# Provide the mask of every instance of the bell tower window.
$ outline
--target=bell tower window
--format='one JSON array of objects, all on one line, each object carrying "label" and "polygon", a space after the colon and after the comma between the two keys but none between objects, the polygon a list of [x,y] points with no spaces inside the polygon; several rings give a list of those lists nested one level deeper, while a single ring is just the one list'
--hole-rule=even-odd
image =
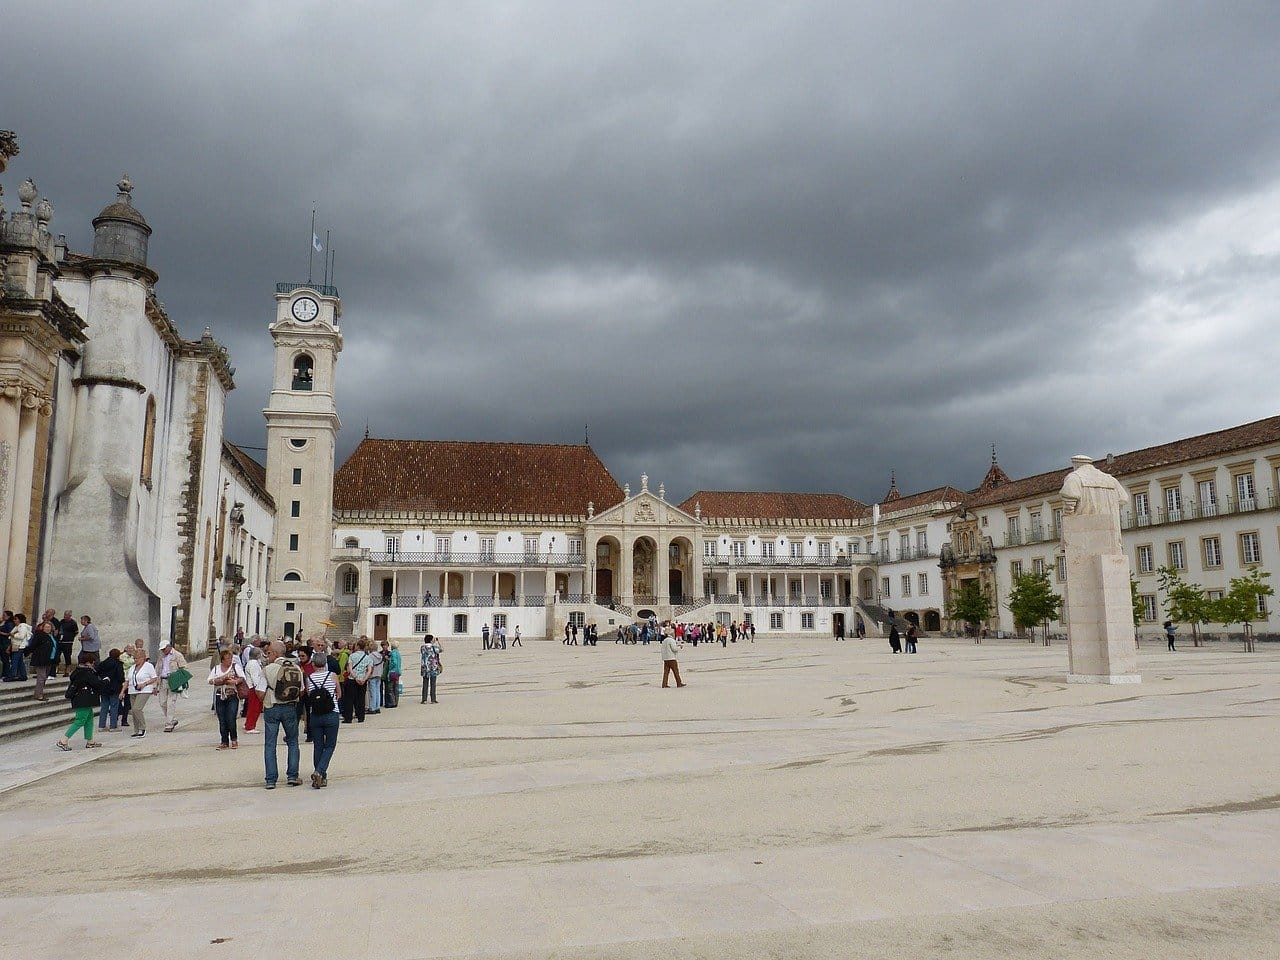
[{"label": "bell tower window", "polygon": [[312,390],[313,382],[313,359],[308,355],[304,353],[296,356],[293,365],[292,390],[308,391]]}]

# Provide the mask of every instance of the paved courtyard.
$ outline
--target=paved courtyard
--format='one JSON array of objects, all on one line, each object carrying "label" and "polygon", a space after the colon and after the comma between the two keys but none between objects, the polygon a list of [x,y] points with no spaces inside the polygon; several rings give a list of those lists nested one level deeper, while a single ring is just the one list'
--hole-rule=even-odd
[{"label": "paved courtyard", "polygon": [[421,958],[443,956],[614,957],[1277,957],[1280,919],[1280,650],[1244,655],[1235,644],[1169,654],[1153,646],[1141,654],[1142,686],[1100,687],[1065,684],[1065,647],[927,640],[916,657],[890,655],[882,642],[786,641],[684,650],[685,689],[660,690],[658,647],[543,643],[482,655],[476,643],[447,643],[439,706],[419,706],[411,684],[401,707],[343,729],[328,788],[263,790],[260,738],[242,735],[238,752],[215,752],[216,728],[201,689],[178,732],[135,741],[117,733],[102,751],[56,752],[52,733],[0,747],[0,846],[7,873],[5,956]]}]

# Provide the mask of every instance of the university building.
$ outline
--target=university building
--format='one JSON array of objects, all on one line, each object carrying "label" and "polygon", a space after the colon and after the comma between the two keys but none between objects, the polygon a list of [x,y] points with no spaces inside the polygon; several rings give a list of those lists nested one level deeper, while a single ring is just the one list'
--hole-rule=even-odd
[{"label": "university building", "polygon": [[[19,210],[0,210],[0,581],[6,606],[32,613],[49,606],[93,614],[109,643],[172,638],[191,653],[240,630],[250,635],[478,636],[483,625],[517,627],[526,638],[560,636],[567,624],[594,622],[603,633],[642,618],[752,623],[760,634],[822,637],[881,632],[890,613],[927,631],[958,629],[947,616],[948,599],[967,581],[978,581],[996,601],[987,629],[1013,631],[1006,600],[1018,573],[1042,569],[1062,584],[1060,488],[1068,467],[1012,480],[993,458],[982,481],[903,495],[892,476],[887,494],[870,505],[840,494],[702,490],[672,503],[662,483],[619,484],[589,445],[364,438],[342,465],[336,466],[341,304],[336,288],[320,284],[278,283],[270,325],[275,367],[266,408],[265,463],[223,437],[225,399],[236,384],[228,355],[209,333],[186,340],[160,302],[149,248],[152,231],[122,177],[115,197],[95,218],[88,253],[51,234],[52,207],[29,178],[18,187]],[[1099,460],[1131,492],[1122,532],[1148,623],[1163,619],[1156,570],[1165,564],[1215,592],[1252,567],[1280,570],[1280,416]],[[1257,632],[1280,633],[1274,606],[1264,605]],[[0,173],[13,153],[12,141],[0,140]]]}]

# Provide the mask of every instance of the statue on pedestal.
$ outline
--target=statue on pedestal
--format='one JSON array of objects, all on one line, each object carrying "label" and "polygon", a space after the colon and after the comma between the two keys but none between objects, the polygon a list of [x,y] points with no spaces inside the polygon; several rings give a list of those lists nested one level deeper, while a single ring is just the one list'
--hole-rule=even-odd
[{"label": "statue on pedestal", "polygon": [[1120,515],[1121,505],[1128,502],[1128,491],[1116,478],[1096,468],[1090,457],[1079,455],[1072,458],[1074,468],[1067,476],[1060,491],[1065,504],[1061,538],[1066,561],[1066,605],[1070,663],[1068,681],[1088,683],[1121,683],[1138,682],[1131,599],[1129,563],[1122,546]]}]

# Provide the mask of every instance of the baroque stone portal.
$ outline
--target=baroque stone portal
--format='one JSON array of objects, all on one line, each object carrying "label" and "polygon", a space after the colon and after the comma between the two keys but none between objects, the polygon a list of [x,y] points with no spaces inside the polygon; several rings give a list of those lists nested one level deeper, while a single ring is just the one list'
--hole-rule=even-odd
[{"label": "baroque stone portal", "polygon": [[1127,501],[1128,492],[1118,480],[1093,466],[1092,459],[1084,455],[1071,458],[1074,468],[1066,477],[1061,492],[1065,502],[1062,533],[1066,562],[1066,600],[1069,647],[1069,682],[1094,683],[1122,683],[1139,682],[1133,621],[1129,563],[1121,545],[1120,504]]}]

